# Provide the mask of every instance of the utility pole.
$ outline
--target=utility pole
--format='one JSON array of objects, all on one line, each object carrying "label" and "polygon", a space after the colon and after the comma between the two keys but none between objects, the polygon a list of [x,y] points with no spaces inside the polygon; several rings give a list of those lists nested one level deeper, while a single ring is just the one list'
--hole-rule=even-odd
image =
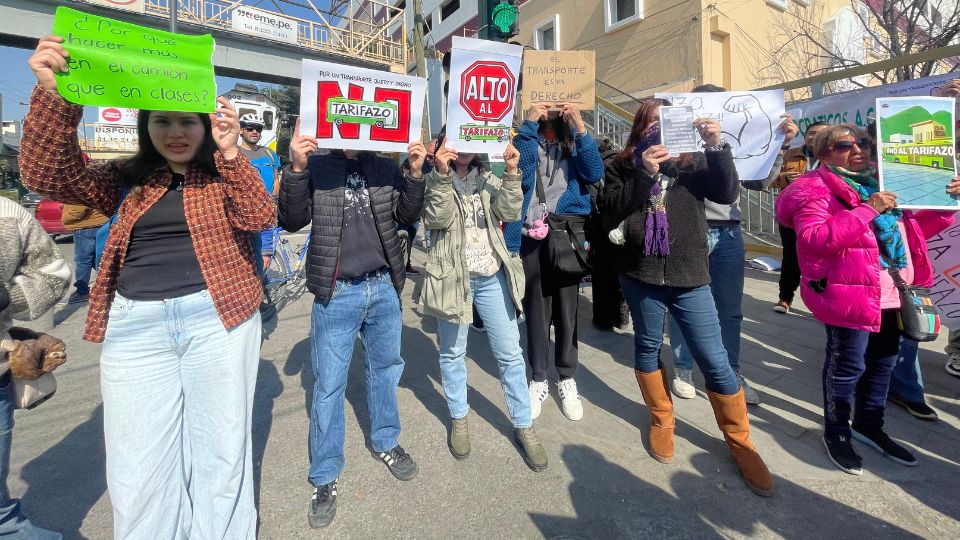
[{"label": "utility pole", "polygon": [[[427,69],[424,46],[424,22],[422,10],[422,0],[413,0],[414,20],[413,38],[414,42],[414,49],[416,64],[416,73],[418,77],[427,78]],[[424,143],[428,142],[431,136],[429,118],[428,101],[423,105],[422,131],[421,135]]]},{"label": "utility pole", "polygon": [[168,0],[170,16],[169,25],[169,31],[175,33],[177,32],[178,6],[180,0]]}]

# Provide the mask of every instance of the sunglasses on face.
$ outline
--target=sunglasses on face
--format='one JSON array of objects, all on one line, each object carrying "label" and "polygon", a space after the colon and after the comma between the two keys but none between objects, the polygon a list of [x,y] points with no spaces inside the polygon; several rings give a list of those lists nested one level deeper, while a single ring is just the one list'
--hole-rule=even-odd
[{"label": "sunglasses on face", "polygon": [[831,149],[836,152],[847,152],[853,149],[855,145],[862,149],[870,149],[870,140],[862,137],[857,139],[854,141],[841,141],[834,144]]},{"label": "sunglasses on face", "polygon": [[262,132],[264,128],[257,126],[248,126],[243,128],[244,130],[249,131]]}]

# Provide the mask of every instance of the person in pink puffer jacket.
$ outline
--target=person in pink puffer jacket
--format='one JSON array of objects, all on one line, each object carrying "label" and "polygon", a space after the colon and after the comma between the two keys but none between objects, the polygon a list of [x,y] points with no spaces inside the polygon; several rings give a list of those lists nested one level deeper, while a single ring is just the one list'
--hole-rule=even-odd
[{"label": "person in pink puffer jacket", "polygon": [[[891,439],[883,430],[883,418],[891,371],[898,358],[899,334],[896,315],[900,297],[886,267],[890,263],[909,284],[929,286],[934,274],[926,248],[926,239],[945,229],[952,222],[953,212],[921,211],[913,212],[896,208],[896,194],[878,191],[867,135],[853,124],[839,124],[819,133],[812,147],[822,166],[799,177],[777,197],[776,219],[797,232],[797,249],[801,272],[801,296],[808,309],[826,326],[827,342],[823,375],[825,444],[829,458],[842,470],[851,474],[862,474],[862,459],[853,448],[850,436],[872,447],[899,463],[913,467],[918,461],[907,449]],[[952,194],[960,194],[960,176],[945,187]]]}]

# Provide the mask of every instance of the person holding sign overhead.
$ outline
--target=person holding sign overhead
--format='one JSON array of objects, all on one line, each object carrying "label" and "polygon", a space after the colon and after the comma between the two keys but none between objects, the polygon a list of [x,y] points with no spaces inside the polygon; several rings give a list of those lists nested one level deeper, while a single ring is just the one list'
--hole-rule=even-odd
[{"label": "person holding sign overhead", "polygon": [[520,153],[520,166],[524,196],[520,220],[506,225],[504,235],[510,251],[521,255],[526,280],[523,304],[527,327],[527,352],[532,374],[529,390],[532,418],[536,419],[541,411],[542,404],[549,394],[547,380],[550,328],[553,324],[555,343],[555,366],[559,375],[558,390],[563,414],[570,420],[582,419],[583,409],[573,376],[578,365],[577,322],[580,277],[562,277],[558,268],[550,267],[546,255],[548,218],[579,220],[581,234],[583,221],[590,215],[592,208],[588,186],[599,182],[603,176],[603,162],[594,139],[588,133],[578,107],[571,104],[559,104],[559,114],[549,111],[550,103],[534,103],[528,110],[526,119],[512,142]]},{"label": "person holding sign overhead", "polygon": [[312,310],[311,353],[314,382],[309,438],[310,454],[309,480],[315,489],[307,513],[311,528],[327,527],[333,520],[337,509],[337,480],[344,466],[344,393],[356,339],[359,333],[364,352],[370,422],[371,453],[397,480],[408,481],[418,476],[418,465],[399,443],[401,429],[396,390],[405,364],[401,352],[402,315],[399,296],[405,281],[406,254],[397,226],[410,226],[419,219],[423,206],[425,183],[422,173],[427,152],[423,143],[416,139],[408,144],[410,172],[404,175],[395,161],[370,151],[338,150],[319,156],[316,138],[300,134],[300,119],[291,142],[291,164],[284,170],[279,203],[279,225],[292,233],[311,223],[311,239],[306,261],[307,288],[315,297]]},{"label": "person holding sign overhead", "polygon": [[277,213],[258,173],[237,147],[240,131],[236,110],[222,97],[215,114],[141,110],[138,121],[139,150],[133,157],[97,165],[83,164],[76,133],[84,110],[57,94],[56,74],[68,72],[68,54],[59,36],[43,37],[28,62],[37,80],[24,126],[20,160],[23,182],[32,190],[65,203],[88,205],[115,219],[109,231],[96,281],[91,291],[84,339],[102,343],[100,363],[108,485],[114,512],[115,538],[255,538],[257,522],[252,483],[251,420],[262,327],[258,311],[262,293],[249,234],[271,226]]},{"label": "person holding sign overhead", "polygon": [[751,440],[744,393],[723,347],[720,324],[709,284],[707,233],[704,200],[731,205],[739,195],[739,182],[730,146],[722,140],[719,122],[699,117],[693,123],[706,146],[703,152],[671,155],[660,139],[659,107],[670,104],[663,99],[644,99],[636,114],[625,149],[607,165],[605,185],[600,197],[600,213],[608,213],[611,223],[626,219],[624,253],[620,268],[620,281],[634,321],[635,373],[644,401],[651,413],[650,450],[654,458],[666,464],[672,461],[674,453],[674,413],[665,373],[659,361],[666,311],[675,319],[693,357],[704,374],[707,391],[718,424],[749,488],[760,496],[771,496],[774,491],[773,479]]},{"label": "person holding sign overhead", "polygon": [[547,468],[547,456],[532,425],[526,379],[526,367],[521,346],[517,315],[524,296],[523,268],[519,257],[507,249],[499,223],[517,221],[523,197],[518,165],[521,154],[509,143],[504,152],[506,168],[503,180],[484,170],[478,155],[454,150],[445,146],[445,135],[441,134],[435,170],[429,175],[423,220],[432,238],[420,307],[423,314],[435,316],[438,322],[438,342],[444,392],[452,421],[449,443],[450,452],[459,460],[467,459],[471,449],[468,431],[467,376],[465,360],[469,327],[475,310],[480,315],[492,350],[499,364],[500,376],[516,438],[527,466],[536,473]]},{"label": "person holding sign overhead", "polygon": [[[901,335],[898,320],[901,303],[896,279],[908,285],[929,286],[935,277],[925,241],[951,225],[954,212],[900,210],[895,193],[878,191],[878,182],[870,151],[871,140],[854,124],[839,124],[825,128],[816,136],[812,149],[821,166],[800,176],[781,192],[776,203],[776,217],[782,224],[796,231],[798,260],[801,270],[801,296],[808,309],[825,325],[827,342],[823,371],[824,427],[823,442],[830,460],[841,470],[852,475],[862,475],[862,458],[853,447],[851,436],[899,464],[916,467],[918,460],[909,450],[892,439],[884,430],[884,415],[892,369],[897,362]],[[960,176],[946,186],[947,193],[960,194]]]}]

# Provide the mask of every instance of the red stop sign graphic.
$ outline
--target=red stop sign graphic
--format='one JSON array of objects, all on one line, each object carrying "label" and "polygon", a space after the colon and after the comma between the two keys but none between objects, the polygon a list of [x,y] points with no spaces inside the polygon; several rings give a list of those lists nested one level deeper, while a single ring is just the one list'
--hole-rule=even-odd
[{"label": "red stop sign graphic", "polygon": [[102,113],[102,117],[104,121],[111,122],[116,122],[120,121],[122,117],[122,112],[115,108],[107,108]]},{"label": "red stop sign graphic", "polygon": [[461,105],[474,120],[495,122],[499,121],[513,109],[515,101],[515,78],[504,62],[490,61],[477,61],[467,68],[461,75],[461,84],[460,101]]}]

